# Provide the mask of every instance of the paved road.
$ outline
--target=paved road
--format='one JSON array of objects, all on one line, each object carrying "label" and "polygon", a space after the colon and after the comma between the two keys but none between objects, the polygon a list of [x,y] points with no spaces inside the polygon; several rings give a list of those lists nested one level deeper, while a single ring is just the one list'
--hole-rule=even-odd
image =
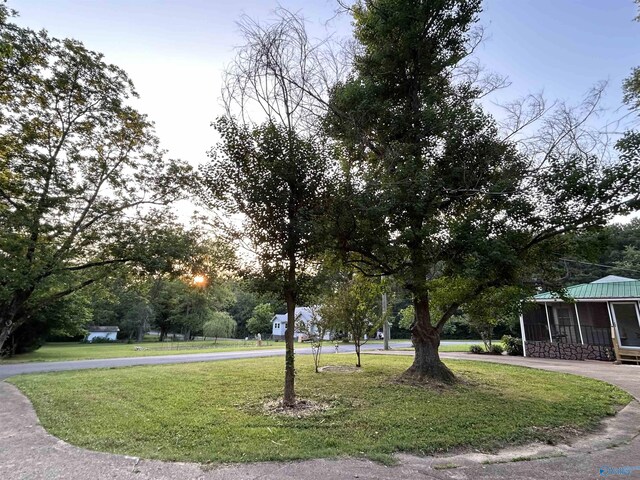
[{"label": "paved road", "polygon": [[[0,365],[0,380],[19,374],[58,371],[98,368],[110,368],[130,366],[202,362],[249,358],[277,356],[284,356],[285,350],[281,349],[269,349],[237,351],[214,353],[202,353],[138,357],[86,360],[51,362],[40,362]],[[354,351],[354,345],[340,344],[339,351],[345,353]],[[410,342],[392,342],[392,348],[404,348],[410,346]],[[366,344],[362,346],[363,350],[381,349],[381,344]],[[312,353],[310,347],[296,348],[296,353],[303,355]],[[335,348],[326,344],[324,351],[333,352]],[[444,344],[457,342],[442,342]]]}]

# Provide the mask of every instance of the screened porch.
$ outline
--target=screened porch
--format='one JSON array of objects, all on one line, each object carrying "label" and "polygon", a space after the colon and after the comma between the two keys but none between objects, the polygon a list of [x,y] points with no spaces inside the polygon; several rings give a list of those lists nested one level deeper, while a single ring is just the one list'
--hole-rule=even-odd
[{"label": "screened porch", "polygon": [[576,303],[556,302],[534,304],[525,309],[522,316],[523,326],[523,332],[527,341],[606,346],[612,346],[612,340],[607,302],[580,302]]}]

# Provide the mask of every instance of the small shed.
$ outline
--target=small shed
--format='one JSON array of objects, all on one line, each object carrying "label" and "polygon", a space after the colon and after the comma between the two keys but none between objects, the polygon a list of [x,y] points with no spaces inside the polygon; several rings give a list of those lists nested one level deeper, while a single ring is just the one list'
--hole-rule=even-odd
[{"label": "small shed", "polygon": [[119,330],[117,326],[87,326],[88,333],[84,341],[92,342],[99,337],[108,341],[116,341]]},{"label": "small shed", "polygon": [[605,360],[640,361],[640,280],[611,275],[589,283],[567,287],[565,299],[552,292],[546,292],[534,296],[531,303],[525,308],[520,318],[521,330],[525,356],[549,358]]}]

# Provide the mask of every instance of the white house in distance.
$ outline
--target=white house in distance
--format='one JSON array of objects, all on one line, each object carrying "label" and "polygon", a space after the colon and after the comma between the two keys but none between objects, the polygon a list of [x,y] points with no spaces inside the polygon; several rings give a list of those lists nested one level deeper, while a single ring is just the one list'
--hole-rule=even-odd
[{"label": "white house in distance", "polygon": [[117,332],[119,332],[119,328],[116,326],[87,326],[88,333],[84,341],[93,342],[95,339],[100,338],[111,341],[116,341],[117,337]]},{"label": "white house in distance", "polygon": [[[283,340],[285,334],[287,322],[287,313],[274,315],[272,322],[272,334],[274,340]],[[303,322],[306,326],[313,319],[313,310],[309,307],[296,307],[295,310],[296,323]],[[294,333],[294,337],[300,340],[306,339],[306,333],[302,334],[297,327]],[[323,339],[328,341],[331,337],[330,332],[325,332]],[[316,333],[316,328],[312,325],[310,329],[311,333]]]}]

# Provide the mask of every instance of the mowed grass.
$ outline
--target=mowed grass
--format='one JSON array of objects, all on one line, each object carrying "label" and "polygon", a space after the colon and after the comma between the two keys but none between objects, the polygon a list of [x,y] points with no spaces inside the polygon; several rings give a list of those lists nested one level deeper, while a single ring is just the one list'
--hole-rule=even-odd
[{"label": "mowed grass", "polygon": [[[330,404],[331,408],[305,419],[264,414],[263,403],[280,397],[283,379],[283,358],[266,358],[204,363],[82,371],[18,376],[7,380],[16,385],[32,400],[42,424],[51,433],[73,444],[90,449],[164,460],[207,462],[245,462],[353,456],[391,462],[393,452],[407,452],[422,455],[463,447],[486,450],[535,440],[552,441],[568,430],[587,430],[631,400],[628,394],[608,384],[581,377],[510,366],[468,361],[448,361],[449,365],[464,382],[443,390],[399,384],[393,381],[411,363],[411,357],[364,356],[362,370],[355,373],[327,372],[314,374],[311,356],[297,356],[297,391],[300,397]],[[353,365],[354,355],[332,355],[323,355],[323,365]]]},{"label": "mowed grass", "polygon": [[[277,349],[284,348],[284,342],[263,342],[262,346],[258,347],[255,340],[245,342],[241,340],[220,340],[216,342],[210,341],[172,342],[147,342],[130,344],[122,343],[102,343],[92,344],[70,343],[50,343],[45,345],[33,352],[17,355],[11,358],[0,360],[0,364],[7,363],[42,362],[135,357],[204,353],[250,350]],[[137,351],[136,347],[143,348]]]},{"label": "mowed grass", "polygon": [[[0,360],[0,364],[36,362],[47,362],[81,360],[172,355],[272,349],[285,349],[284,342],[263,341],[262,346],[258,347],[255,340],[246,341],[242,340],[224,340],[216,341],[164,342],[147,341],[142,343],[127,344],[123,343],[99,343],[93,344],[71,343],[47,343],[36,351]],[[441,351],[468,351],[468,345],[453,345],[453,350],[443,349],[448,346],[441,347]],[[324,342],[323,347],[327,352],[334,347],[335,342]],[[308,348],[311,344],[305,343],[296,343],[296,348]],[[379,344],[382,349],[382,341],[369,342]],[[401,340],[398,342],[409,342],[409,340]],[[353,344],[338,344],[348,346]],[[394,342],[390,342],[393,349]],[[136,351],[136,347],[142,348]]]},{"label": "mowed grass", "polygon": [[[460,343],[440,345],[438,350],[441,352],[469,352],[469,347],[475,343]],[[412,347],[402,347],[400,348],[396,348],[396,350],[408,351],[412,351],[415,349]],[[501,342],[494,341],[493,343],[502,345]],[[476,341],[475,344],[479,344]]]}]

